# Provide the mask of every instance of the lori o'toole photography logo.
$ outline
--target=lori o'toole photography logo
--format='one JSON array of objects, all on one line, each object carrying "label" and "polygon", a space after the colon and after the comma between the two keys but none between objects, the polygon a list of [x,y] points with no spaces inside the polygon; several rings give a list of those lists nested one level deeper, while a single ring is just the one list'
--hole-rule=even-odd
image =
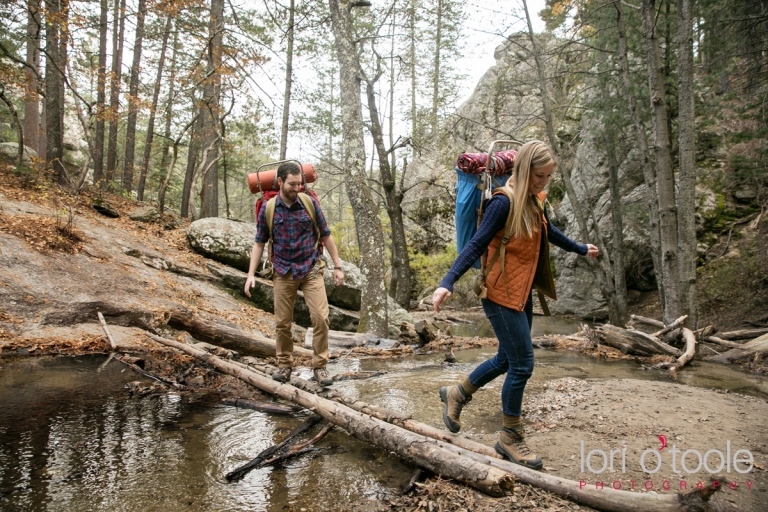
[{"label": "lori o'toole photography logo", "polygon": [[[668,468],[677,476],[678,481],[673,483],[670,479],[656,480],[652,477],[643,481],[635,480],[612,480],[596,479],[591,482],[585,479],[580,480],[580,489],[594,484],[595,489],[660,490],[703,488],[707,483],[701,481],[685,480],[689,475],[699,474],[703,471],[713,475],[725,475],[728,483],[723,483],[731,489],[745,489],[751,491],[753,483],[746,475],[751,472],[755,465],[754,457],[750,450],[733,446],[731,440],[726,440],[723,445],[709,447],[703,450],[695,449],[680,450],[675,444],[668,446],[667,437],[663,434],[658,436],[660,444],[659,448],[650,448],[643,451],[637,460],[628,460],[626,441],[622,441],[622,447],[606,450],[587,446],[584,440],[580,441],[580,473],[602,475],[607,472],[614,474],[618,472],[625,474],[632,465],[650,475],[654,475],[665,469],[661,474],[668,474]],[[721,485],[719,481],[715,481],[711,483],[715,487]]]}]

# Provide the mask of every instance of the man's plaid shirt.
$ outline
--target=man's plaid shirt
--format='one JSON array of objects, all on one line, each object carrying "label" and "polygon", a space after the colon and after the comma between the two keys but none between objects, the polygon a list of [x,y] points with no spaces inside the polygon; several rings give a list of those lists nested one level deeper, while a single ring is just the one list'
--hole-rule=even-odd
[{"label": "man's plaid shirt", "polygon": [[[298,197],[291,207],[287,207],[278,193],[276,197],[276,203],[274,215],[274,232],[272,240],[273,248],[273,263],[275,271],[280,275],[284,276],[291,272],[294,280],[302,279],[308,275],[318,258],[320,250],[313,250],[316,241],[311,217],[302,204]],[[268,241],[268,229],[266,223],[266,206],[260,210],[257,222],[257,231],[255,239],[256,243],[264,243]],[[315,199],[310,197],[315,207],[318,227],[321,239],[331,234],[319,204]]]}]

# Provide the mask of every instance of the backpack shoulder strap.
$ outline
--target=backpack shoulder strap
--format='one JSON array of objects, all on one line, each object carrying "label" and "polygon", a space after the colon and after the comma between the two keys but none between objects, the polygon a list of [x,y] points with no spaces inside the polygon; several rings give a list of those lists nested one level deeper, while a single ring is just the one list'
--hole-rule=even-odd
[{"label": "backpack shoulder strap", "polygon": [[[505,187],[499,187],[494,192],[494,194],[504,194],[509,200],[510,206],[506,222],[505,223],[504,232],[499,247],[487,265],[482,265],[484,275],[487,277],[498,259],[500,261],[500,268],[503,280],[506,280],[505,269],[505,256],[506,244],[508,243],[511,236],[511,228],[513,216],[514,201],[513,192]],[[485,254],[483,258],[487,257]]]},{"label": "backpack shoulder strap", "polygon": [[302,204],[309,215],[312,221],[313,225],[313,230],[316,237],[316,241],[314,246],[314,250],[316,250],[319,244],[320,238],[320,232],[319,227],[317,221],[317,214],[316,209],[312,200],[310,196],[304,193],[298,193],[298,198],[301,200]]},{"label": "backpack shoulder strap", "polygon": [[274,248],[273,247],[273,236],[274,216],[276,205],[276,196],[267,201],[265,208],[265,216],[266,224],[268,231],[269,255],[269,261],[272,261],[273,257]]}]

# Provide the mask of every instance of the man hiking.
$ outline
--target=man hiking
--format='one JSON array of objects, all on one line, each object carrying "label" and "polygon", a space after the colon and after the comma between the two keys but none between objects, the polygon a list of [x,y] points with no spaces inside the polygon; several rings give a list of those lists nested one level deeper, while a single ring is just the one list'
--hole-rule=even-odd
[{"label": "man hiking", "polygon": [[[255,284],[255,273],[262,256],[266,242],[271,239],[271,259],[274,270],[274,311],[276,323],[276,352],[279,369],[273,376],[274,381],[289,382],[293,364],[293,342],[291,328],[297,291],[301,288],[310,313],[313,329],[313,373],[319,384],[326,386],[334,383],[326,369],[328,353],[329,309],[323,276],[320,253],[320,241],[326,247],[334,263],[333,280],[336,286],[343,284],[344,276],[334,241],[318,202],[310,196],[299,193],[303,183],[300,167],[293,163],[283,163],[277,169],[277,182],[280,193],[269,201],[266,207],[262,208],[257,219],[257,232],[252,250],[248,275],[244,291],[250,297],[250,290]],[[314,205],[314,213],[307,210]]]}]

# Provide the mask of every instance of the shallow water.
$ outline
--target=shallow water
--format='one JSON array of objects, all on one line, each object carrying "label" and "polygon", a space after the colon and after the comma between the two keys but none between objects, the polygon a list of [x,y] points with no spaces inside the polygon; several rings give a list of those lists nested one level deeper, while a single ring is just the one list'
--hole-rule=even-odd
[{"label": "shallow water", "polygon": [[[217,397],[182,397],[174,393],[142,398],[128,396],[123,386],[140,378],[113,360],[107,366],[103,356],[0,360],[0,510],[277,510],[292,509],[326,510],[341,509],[358,499],[381,497],[396,493],[409,477],[412,469],[389,454],[334,431],[319,446],[339,445],[338,449],[311,458],[299,458],[279,467],[254,470],[238,483],[227,484],[222,475],[249,460],[295,427],[304,417],[278,416],[220,405]],[[388,374],[372,379],[336,383],[335,389],[394,411],[412,414],[415,419],[442,428],[438,387],[457,381],[495,351],[492,347],[456,352],[457,364],[442,364],[443,355],[438,353],[393,360],[341,360],[328,365],[332,373],[369,370],[387,370]],[[536,349],[536,369],[527,389],[534,392],[550,380],[568,376],[586,379],[629,379],[669,380],[665,372],[644,371],[629,361],[602,361],[571,352]],[[768,397],[768,383],[728,366],[696,361],[693,367],[680,372],[679,383]],[[501,378],[476,395],[472,414],[465,419],[463,431],[469,434],[496,431],[501,420],[498,402]],[[543,326],[538,317],[533,328],[574,332],[574,325]],[[298,373],[308,379],[309,369]]]}]

